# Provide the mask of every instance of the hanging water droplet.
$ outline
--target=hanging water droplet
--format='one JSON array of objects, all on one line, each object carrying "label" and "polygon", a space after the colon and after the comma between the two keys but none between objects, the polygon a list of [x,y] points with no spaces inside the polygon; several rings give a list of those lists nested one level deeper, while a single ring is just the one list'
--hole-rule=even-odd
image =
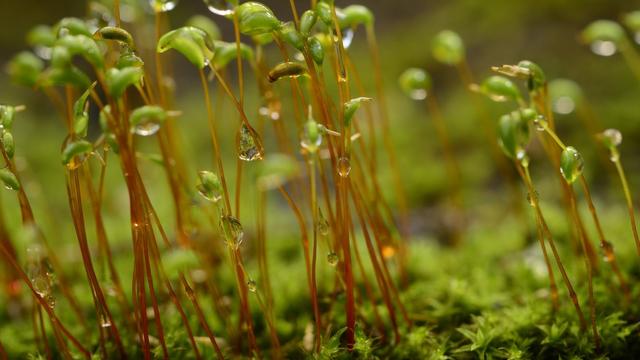
[{"label": "hanging water droplet", "polygon": [[234,11],[229,2],[225,0],[204,0],[205,5],[207,6],[208,10],[214,14],[222,16],[227,16],[232,15]]},{"label": "hanging water droplet", "polygon": [[112,326],[112,324],[110,320],[106,317],[103,315],[102,314],[101,319],[100,326],[103,328],[108,328]]},{"label": "hanging water droplet", "polygon": [[608,57],[613,55],[617,52],[617,48],[616,44],[612,41],[604,40],[597,40],[592,42],[590,47],[593,53],[597,55]]},{"label": "hanging water droplet", "polygon": [[560,167],[561,173],[565,179],[570,185],[575,182],[582,173],[584,168],[584,161],[580,153],[573,147],[569,146],[562,152],[560,160]]},{"label": "hanging water droplet", "polygon": [[327,220],[323,215],[320,209],[319,208],[317,224],[317,228],[318,234],[324,237],[325,237],[329,234],[330,226]]},{"label": "hanging water droplet", "polygon": [[251,128],[243,124],[240,129],[238,136],[238,156],[241,160],[246,161],[250,161],[261,160],[263,157],[263,150],[261,142],[258,134]]},{"label": "hanging water droplet", "polygon": [[173,10],[176,6],[178,2],[178,0],[149,0],[149,3],[154,11],[157,12],[165,12]]},{"label": "hanging water droplet", "polygon": [[621,132],[616,129],[610,128],[605,130],[604,130],[602,134],[601,134],[604,142],[607,147],[616,147],[620,145],[623,139]]},{"label": "hanging water droplet", "polygon": [[226,215],[221,217],[221,226],[225,235],[226,241],[228,245],[232,247],[237,249],[243,241],[244,231],[242,225],[238,219],[230,215]]},{"label": "hanging water droplet", "polygon": [[533,207],[535,207],[538,201],[539,195],[540,194],[536,191],[535,190],[533,194],[529,192],[527,194],[527,202]]},{"label": "hanging water droplet", "polygon": [[536,128],[536,130],[543,132],[547,126],[547,122],[541,114],[534,119],[534,124]]},{"label": "hanging water droplet", "polygon": [[48,259],[44,253],[44,249],[39,245],[34,245],[27,248],[27,259],[26,272],[32,284],[34,291],[46,301],[49,307],[53,308],[55,305],[55,298],[52,293],[52,279],[54,279],[53,271]]},{"label": "hanging water droplet", "polygon": [[338,159],[337,166],[337,171],[340,176],[344,178],[348,176],[349,176],[351,170],[351,166],[349,158],[345,157],[342,157]]},{"label": "hanging water droplet", "polygon": [[[310,153],[315,153],[322,144],[322,136],[314,136],[313,140],[310,136],[309,137],[310,132],[304,130],[300,144],[302,148],[306,150]],[[311,126],[318,126],[314,122]],[[305,127],[310,125],[306,124]]]},{"label": "hanging water droplet", "polygon": [[255,293],[257,292],[257,284],[254,279],[249,279],[247,282],[247,286],[249,291]]},{"label": "hanging water droplet", "polygon": [[338,264],[339,260],[338,254],[332,251],[327,254],[327,259],[328,263],[332,266],[336,266]]},{"label": "hanging water droplet", "polygon": [[609,242],[604,240],[601,244],[601,249],[603,256],[603,260],[608,263],[615,261],[615,255],[613,249],[613,245]]},{"label": "hanging water droplet", "polygon": [[132,130],[136,135],[145,136],[150,136],[156,134],[159,130],[161,126],[158,122],[152,119],[144,120],[132,128]]},{"label": "hanging water droplet", "polygon": [[426,99],[427,95],[427,91],[424,89],[415,89],[409,93],[409,96],[414,100],[422,100]]},{"label": "hanging water droplet", "polygon": [[342,42],[344,49],[348,49],[351,45],[353,41],[354,35],[354,30],[350,28],[349,28],[342,30]]},{"label": "hanging water droplet", "polygon": [[570,97],[566,96],[561,96],[556,99],[553,104],[553,109],[556,113],[561,114],[568,114],[572,113],[575,109],[575,104],[574,100]]}]

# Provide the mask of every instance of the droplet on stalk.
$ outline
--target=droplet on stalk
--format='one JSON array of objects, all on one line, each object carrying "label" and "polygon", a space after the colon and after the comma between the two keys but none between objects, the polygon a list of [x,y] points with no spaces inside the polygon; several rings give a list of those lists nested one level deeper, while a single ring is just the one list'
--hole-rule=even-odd
[{"label": "droplet on stalk", "polygon": [[317,230],[319,235],[325,237],[329,235],[330,227],[330,226],[327,220],[323,215],[321,210],[319,208],[318,211],[318,217],[316,227]]},{"label": "droplet on stalk", "polygon": [[261,160],[263,157],[263,149],[261,141],[258,134],[253,129],[249,127],[245,124],[242,124],[238,134],[238,156],[241,160],[246,161],[252,161]]},{"label": "droplet on stalk", "polygon": [[403,72],[399,78],[399,84],[401,88],[408,96],[414,100],[424,100],[427,96],[427,92],[431,86],[431,78],[427,72],[418,68],[409,68]]},{"label": "droplet on stalk", "polygon": [[243,240],[244,235],[244,231],[242,225],[238,219],[230,215],[226,215],[221,217],[221,226],[224,232],[226,240],[227,245],[235,249],[239,248]]},{"label": "droplet on stalk", "polygon": [[136,134],[142,136],[150,136],[155,134],[159,131],[167,116],[166,111],[158,106],[149,105],[138,108],[133,111],[130,116],[131,131]]},{"label": "droplet on stalk", "polygon": [[573,147],[569,146],[564,149],[561,155],[560,162],[560,169],[563,176],[568,183],[571,184],[576,181],[583,171],[584,165],[584,161],[581,154]]},{"label": "droplet on stalk", "polygon": [[167,12],[173,10],[176,6],[178,2],[178,0],[149,0],[149,3],[154,11],[157,12]]},{"label": "droplet on stalk", "polygon": [[257,284],[255,280],[251,279],[250,278],[247,282],[247,287],[250,292],[255,293],[257,292]]},{"label": "droplet on stalk", "polygon": [[340,176],[344,178],[348,177],[350,173],[351,169],[351,166],[350,161],[348,157],[342,157],[338,159],[337,166],[337,171]]},{"label": "droplet on stalk", "polygon": [[336,267],[339,261],[339,259],[338,254],[332,251],[327,254],[327,260],[330,265]]},{"label": "droplet on stalk", "polygon": [[621,132],[618,129],[610,128],[603,131],[599,136],[602,141],[607,148],[613,148],[618,147],[621,143],[623,139]]},{"label": "droplet on stalk", "polygon": [[55,280],[55,275],[47,256],[45,255],[44,250],[40,245],[33,245],[27,248],[27,256],[26,272],[31,282],[35,292],[45,300],[50,308],[54,307],[56,302],[52,292],[52,287]]},{"label": "droplet on stalk", "polygon": [[204,0],[204,2],[207,7],[209,11],[216,15],[223,16],[228,16],[233,14],[233,8],[232,4],[228,1],[224,0]]},{"label": "droplet on stalk", "polygon": [[209,171],[200,171],[199,173],[200,183],[196,187],[201,196],[207,200],[216,203],[221,200],[223,193],[223,189],[220,180],[216,174]]}]

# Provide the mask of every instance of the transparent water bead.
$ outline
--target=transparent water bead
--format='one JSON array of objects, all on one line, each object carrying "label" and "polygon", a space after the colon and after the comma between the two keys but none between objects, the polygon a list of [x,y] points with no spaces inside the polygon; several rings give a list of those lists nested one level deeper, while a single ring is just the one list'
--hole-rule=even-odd
[{"label": "transparent water bead", "polygon": [[601,244],[601,249],[603,256],[603,261],[610,263],[614,261],[615,261],[615,255],[613,249],[613,245],[609,242],[604,240]]},{"label": "transparent water bead", "polygon": [[337,171],[340,176],[344,178],[348,177],[350,173],[351,169],[350,159],[346,157],[342,157],[338,160],[337,165]]},{"label": "transparent water bead", "polygon": [[317,228],[318,234],[324,237],[326,237],[329,233],[330,228],[329,224],[327,220],[323,215],[321,211],[319,209],[317,224]]},{"label": "transparent water bead", "polygon": [[263,150],[261,142],[258,135],[254,130],[243,124],[240,129],[238,137],[238,155],[241,160],[246,161],[250,161],[261,160],[263,157]]},{"label": "transparent water bead", "polygon": [[338,254],[332,251],[327,254],[327,259],[328,263],[332,266],[337,266],[339,259]]},{"label": "transparent water bead", "polygon": [[207,6],[208,10],[214,14],[221,16],[227,16],[232,15],[234,11],[231,4],[225,0],[204,0],[204,4]]},{"label": "transparent water bead", "polygon": [[250,278],[247,282],[247,287],[250,292],[255,293],[257,292],[257,284],[255,280],[251,279]]},{"label": "transparent water bead", "polygon": [[34,245],[27,248],[27,260],[26,271],[29,278],[36,293],[42,297],[47,303],[49,307],[53,308],[56,302],[52,292],[53,284],[55,281],[55,276],[51,264],[46,256],[43,248],[39,245]]},{"label": "transparent water bead", "polygon": [[199,173],[200,183],[195,186],[200,195],[207,200],[216,203],[222,199],[223,193],[223,189],[219,179],[217,175],[211,172],[207,171],[200,171]]},{"label": "transparent water bead", "polygon": [[354,30],[350,28],[346,28],[348,29],[343,29],[341,34],[342,36],[342,44],[344,48],[344,49],[348,49],[351,45],[353,43],[354,35]]},{"label": "transparent water bead", "polygon": [[613,41],[603,40],[597,40],[592,42],[590,47],[593,53],[597,55],[606,57],[614,55],[617,51],[617,46]]},{"label": "transparent water bead", "polygon": [[173,10],[176,6],[178,2],[178,0],[149,0],[149,3],[154,11],[157,12],[165,12]]},{"label": "transparent water bead", "polygon": [[574,101],[571,97],[565,96],[561,96],[556,99],[553,104],[553,109],[556,113],[565,115],[568,114],[572,113],[575,109],[576,106]]},{"label": "transparent water bead", "polygon": [[540,194],[536,191],[535,191],[532,193],[528,192],[527,195],[527,202],[531,205],[529,206],[535,207],[538,201],[539,195]]},{"label": "transparent water bead", "polygon": [[606,147],[616,147],[620,145],[623,139],[621,132],[616,129],[610,128],[605,130],[604,130],[602,134],[602,138],[605,143]]},{"label": "transparent water bead", "polygon": [[571,184],[576,181],[583,171],[584,167],[584,161],[580,153],[573,147],[569,146],[562,152],[560,162],[560,169],[563,176],[568,183]]},{"label": "transparent water bead", "polygon": [[238,219],[230,215],[226,215],[221,217],[221,226],[224,232],[226,239],[227,244],[232,247],[237,249],[241,244],[243,240],[244,234],[243,226]]}]

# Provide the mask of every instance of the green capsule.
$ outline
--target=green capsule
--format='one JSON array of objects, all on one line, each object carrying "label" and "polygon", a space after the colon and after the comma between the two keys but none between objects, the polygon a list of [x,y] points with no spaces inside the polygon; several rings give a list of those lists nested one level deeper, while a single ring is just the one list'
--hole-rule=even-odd
[{"label": "green capsule", "polygon": [[418,68],[409,68],[403,72],[399,78],[399,85],[404,92],[414,100],[422,100],[426,98],[427,94],[431,87],[431,78],[427,72]]},{"label": "green capsule", "polygon": [[206,32],[211,40],[214,41],[221,40],[221,32],[218,26],[209,18],[205,16],[201,15],[195,15],[190,18],[185,25],[194,27],[199,28]]},{"label": "green capsule", "polygon": [[255,35],[275,31],[281,24],[272,11],[266,6],[257,2],[245,2],[236,7],[235,11],[238,17],[240,33],[241,32],[246,35]]},{"label": "green capsule", "polygon": [[319,124],[315,121],[312,115],[311,107],[310,106],[309,111],[308,119],[303,128],[302,138],[300,143],[302,148],[311,154],[316,153],[322,142],[322,134],[320,130]]},{"label": "green capsule", "polygon": [[95,32],[93,36],[95,39],[108,40],[116,41],[127,46],[127,47],[131,49],[135,49],[134,39],[129,32],[119,27],[106,26],[99,29]]},{"label": "green capsule", "polygon": [[108,133],[107,135],[106,133],[106,142],[109,147],[114,153],[118,154],[119,152],[119,145],[115,136],[116,135],[112,133]]},{"label": "green capsule", "polygon": [[332,26],[331,25],[333,21],[332,10],[331,5],[326,2],[321,1],[316,4],[315,11],[318,17],[325,25],[330,26]]},{"label": "green capsule", "polygon": [[61,46],[54,46],[52,50],[51,57],[51,66],[55,68],[65,68],[69,66],[71,62],[72,55],[68,48]]},{"label": "green capsule", "polygon": [[304,12],[300,18],[300,33],[305,36],[309,36],[314,25],[316,24],[318,17],[316,12],[311,10],[308,10]]},{"label": "green capsule", "polygon": [[259,187],[264,190],[273,189],[280,187],[289,180],[295,177],[299,172],[299,165],[295,158],[285,154],[277,154],[271,154],[262,162],[259,170],[259,174],[257,182]]},{"label": "green capsule", "polygon": [[625,32],[621,25],[616,22],[609,20],[596,20],[588,25],[581,33],[581,40],[587,44],[592,44],[597,41],[609,41],[619,45],[625,38]]},{"label": "green capsule", "polygon": [[361,5],[351,5],[342,9],[341,13],[343,15],[340,20],[340,24],[342,28],[351,27],[355,27],[359,25],[369,26],[373,24],[374,20],[374,16],[370,9],[365,6]]},{"label": "green capsule", "polygon": [[274,82],[282,78],[287,77],[297,77],[306,74],[307,70],[305,66],[300,63],[294,62],[284,62],[277,65],[270,70],[268,74],[268,79],[270,82]]},{"label": "green capsule", "polygon": [[99,117],[99,123],[101,128],[103,132],[108,132],[109,130],[109,119],[108,119],[111,115],[111,109],[110,105],[105,105],[100,112]]},{"label": "green capsule", "polygon": [[96,42],[91,37],[84,35],[67,35],[60,38],[56,41],[56,47],[61,46],[66,48],[72,56],[75,55],[79,55],[86,59],[91,64],[97,68],[100,69],[104,68],[104,59],[101,51]]},{"label": "green capsule", "polygon": [[76,101],[73,108],[74,112],[74,133],[82,137],[86,136],[88,125],[88,114],[87,109],[88,107],[87,100],[91,93],[91,92],[96,86],[97,82],[94,82]]},{"label": "green capsule", "polygon": [[143,67],[144,63],[143,59],[136,55],[134,52],[130,51],[131,52],[126,52],[121,54],[116,62],[115,67],[120,69],[128,67]]},{"label": "green capsule", "polygon": [[56,35],[54,31],[50,26],[44,25],[37,25],[28,32],[26,38],[27,43],[31,46],[38,47],[38,46],[43,47],[49,48],[54,46],[56,39]]},{"label": "green capsule", "polygon": [[622,21],[625,26],[631,31],[636,33],[640,32],[640,10],[636,10],[628,13],[624,15]]},{"label": "green capsule", "polygon": [[7,168],[2,168],[4,169],[0,169],[0,179],[3,183],[6,189],[15,191],[20,190],[20,184],[17,178],[13,172]]},{"label": "green capsule", "polygon": [[151,136],[158,132],[167,117],[165,110],[158,106],[152,105],[146,105],[133,110],[130,115],[129,120],[131,128],[131,132],[141,136]]},{"label": "green capsule", "polygon": [[238,219],[230,215],[226,215],[221,217],[221,227],[225,235],[227,245],[233,249],[238,249],[243,241],[244,237],[244,231],[242,225]]},{"label": "green capsule", "polygon": [[186,26],[168,32],[161,37],[158,41],[157,48],[157,53],[163,53],[171,49],[173,49],[179,52],[198,68],[203,68],[208,65],[214,54],[214,44],[206,32],[202,29],[190,26]]},{"label": "green capsule", "polygon": [[318,38],[314,36],[309,38],[308,41],[309,50],[314,61],[317,65],[322,65],[324,58],[325,55],[324,48],[321,42]]},{"label": "green capsule", "polygon": [[62,164],[67,166],[68,169],[72,170],[78,168],[84,161],[87,155],[93,151],[93,144],[85,140],[76,140],[68,143],[63,150],[61,156]]},{"label": "green capsule", "polygon": [[91,81],[87,75],[75,66],[69,66],[65,67],[56,67],[46,70],[43,74],[43,78],[40,84],[45,87],[52,86],[61,86],[70,85],[81,89],[85,89],[90,85]]},{"label": "green capsule", "polygon": [[292,46],[297,50],[302,51],[304,47],[304,41],[301,33],[297,31],[293,23],[287,22],[280,27],[279,31],[279,35],[281,39]]},{"label": "green capsule", "polygon": [[563,151],[561,155],[560,162],[560,168],[561,172],[567,183],[571,184],[577,180],[581,175],[583,171],[584,165],[584,161],[581,154],[572,146],[567,146]]},{"label": "green capsule", "polygon": [[222,199],[223,193],[223,188],[221,182],[219,178],[215,173],[208,171],[200,171],[198,174],[200,182],[196,187],[201,196],[202,196],[207,200],[216,203]]},{"label": "green capsule", "polygon": [[107,71],[106,76],[106,84],[109,94],[113,97],[117,99],[121,97],[129,86],[138,86],[142,81],[144,74],[143,68],[135,67],[127,67],[120,69],[112,68]]},{"label": "green capsule", "polygon": [[579,85],[574,81],[567,79],[554,79],[548,83],[549,94],[554,112],[561,114],[567,114],[572,113],[575,109],[583,100],[583,92]]},{"label": "green capsule", "polygon": [[15,146],[14,139],[10,131],[4,131],[2,137],[2,144],[3,148],[9,159],[13,159],[15,152]]},{"label": "green capsule", "polygon": [[525,150],[530,138],[529,124],[526,119],[527,115],[522,113],[519,111],[515,111],[504,115],[499,119],[498,130],[498,138],[500,147],[507,156],[513,159],[522,159],[526,154],[526,150]]},{"label": "green capsule", "polygon": [[[213,58],[213,64],[216,69],[221,69],[225,67],[232,61],[236,59],[238,54],[238,48],[235,42],[232,43],[228,42],[219,41],[215,42],[215,54]],[[240,43],[240,54],[241,58],[247,60],[251,61],[254,57],[253,51],[250,47],[245,44]]]},{"label": "green capsule", "polygon": [[432,42],[431,49],[433,57],[438,61],[445,64],[452,65],[458,64],[463,61],[465,54],[465,49],[463,41],[458,34],[450,30],[443,30],[435,36]]},{"label": "green capsule", "polygon": [[44,68],[44,62],[39,58],[30,52],[24,51],[19,53],[11,59],[7,66],[7,71],[13,82],[17,84],[31,87],[35,86],[41,73]]},{"label": "green capsule", "polygon": [[16,109],[14,106],[6,105],[0,105],[0,128],[5,129],[11,129],[12,127],[13,122],[15,118]]},{"label": "green capsule", "polygon": [[494,75],[484,80],[480,86],[480,91],[496,102],[512,101],[518,101],[522,98],[520,92],[516,85],[510,80],[504,76]]},{"label": "green capsule", "polygon": [[365,97],[359,97],[350,100],[346,102],[343,106],[344,116],[344,123],[346,127],[350,126],[352,120],[356,112],[360,107],[363,102],[371,101],[371,98]]}]

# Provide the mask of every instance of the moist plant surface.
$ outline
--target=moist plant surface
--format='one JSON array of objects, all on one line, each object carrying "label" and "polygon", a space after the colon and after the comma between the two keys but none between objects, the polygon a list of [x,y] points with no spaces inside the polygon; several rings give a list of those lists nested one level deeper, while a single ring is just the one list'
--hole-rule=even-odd
[{"label": "moist plant surface", "polygon": [[[52,24],[36,25],[26,36],[26,45],[4,66],[11,84],[29,89],[25,99],[0,100],[0,179],[5,187],[0,202],[0,359],[138,359],[244,359],[635,359],[640,357],[640,238],[637,231],[634,157],[626,154],[623,133],[597,117],[580,85],[571,80],[548,76],[541,61],[497,59],[482,79],[473,72],[463,37],[451,30],[437,31],[424,47],[437,74],[432,77],[425,66],[408,67],[391,83],[385,65],[388,50],[379,43],[375,13],[362,4],[335,4],[333,0],[289,1],[282,14],[257,1],[203,0],[208,10],[179,23],[171,15],[181,4],[176,0],[89,1],[85,17],[65,17]],[[640,32],[640,11],[627,13],[619,21],[595,20],[577,36],[596,56],[620,55],[630,74],[640,80],[640,57],[632,37]],[[444,76],[453,77],[465,107],[452,114],[437,82]],[[451,116],[473,119],[464,130]],[[397,145],[414,138],[410,149]]]}]

